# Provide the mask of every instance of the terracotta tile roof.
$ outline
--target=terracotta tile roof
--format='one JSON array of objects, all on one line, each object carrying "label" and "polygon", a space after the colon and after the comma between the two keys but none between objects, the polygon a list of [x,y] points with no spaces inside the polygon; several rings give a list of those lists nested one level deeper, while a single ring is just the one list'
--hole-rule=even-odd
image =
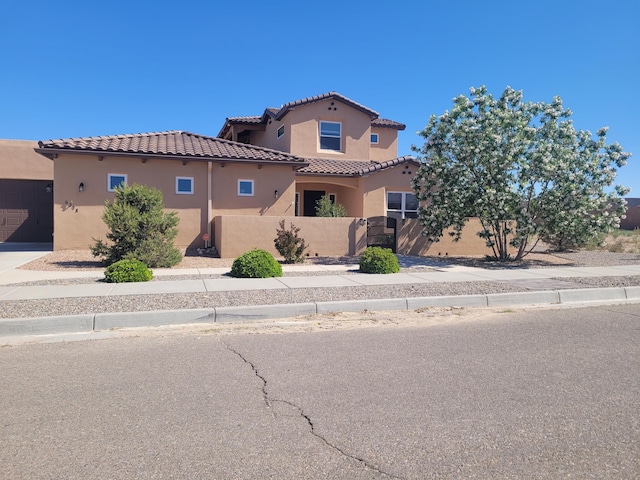
[{"label": "terracotta tile roof", "polygon": [[297,100],[284,104],[279,110],[275,117],[278,121],[289,111],[299,106],[324,100],[335,98],[348,105],[369,115],[373,119],[378,118],[379,114],[375,111],[344,96],[336,92],[331,91],[326,93]]},{"label": "terracotta tile roof", "polygon": [[372,125],[383,128],[391,128],[403,130],[407,127],[403,124],[392,120],[379,118],[379,113],[336,92],[331,91],[326,93],[301,99],[286,103],[279,108],[267,107],[261,116],[252,116],[228,117],[220,131],[217,137],[224,137],[232,124],[266,124],[269,118],[280,120],[290,111],[299,106],[333,98],[338,100],[348,105],[369,115],[372,120]]},{"label": "terracotta tile roof", "polygon": [[282,162],[299,164],[303,166],[307,164],[305,159],[284,152],[181,131],[167,131],[161,132],[77,138],[43,141],[38,142],[39,146],[38,153],[46,154],[55,151],[71,151],[90,152],[110,154],[124,154],[140,156],[167,156],[184,158],[208,160],[215,159],[222,160],[276,163]]},{"label": "terracotta tile roof", "polygon": [[297,173],[311,175],[348,176],[356,177],[383,170],[406,163],[418,164],[417,160],[411,156],[404,156],[383,162],[352,160],[340,160],[320,158],[311,158],[307,159],[308,165],[298,170]]},{"label": "terracotta tile roof", "polygon": [[372,121],[372,126],[383,128],[390,128],[400,130],[404,130],[406,127],[406,125],[389,119],[378,118]]}]

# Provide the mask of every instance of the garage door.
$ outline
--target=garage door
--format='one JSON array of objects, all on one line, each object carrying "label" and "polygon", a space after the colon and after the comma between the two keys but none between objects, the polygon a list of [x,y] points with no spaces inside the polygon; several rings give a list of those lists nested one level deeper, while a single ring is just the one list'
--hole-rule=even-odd
[{"label": "garage door", "polygon": [[51,242],[53,231],[53,193],[47,191],[47,186],[52,182],[35,180],[14,180],[0,179],[0,242]]}]

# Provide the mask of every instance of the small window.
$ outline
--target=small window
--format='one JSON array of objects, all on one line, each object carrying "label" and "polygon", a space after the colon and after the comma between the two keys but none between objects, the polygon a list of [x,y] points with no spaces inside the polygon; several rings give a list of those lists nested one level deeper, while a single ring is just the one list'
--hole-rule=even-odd
[{"label": "small window", "polygon": [[194,181],[193,177],[176,177],[176,194],[194,194],[193,181]]},{"label": "small window", "polygon": [[379,135],[376,133],[372,133],[370,136],[370,143],[373,144],[378,144],[379,142]]},{"label": "small window", "polygon": [[388,216],[396,216],[402,219],[411,218],[417,218],[419,205],[417,199],[413,193],[407,192],[387,192],[387,210],[388,214],[396,214]]},{"label": "small window", "polygon": [[285,131],[285,127],[286,126],[282,125],[277,129],[277,138],[281,138],[284,135]]},{"label": "small window", "polygon": [[127,184],[127,174],[108,174],[107,185],[107,190],[112,193],[116,187]]},{"label": "small window", "polygon": [[252,180],[238,180],[238,196],[253,196],[254,194],[254,181]]},{"label": "small window", "polygon": [[341,151],[341,123],[337,122],[320,121],[320,149],[325,150]]}]

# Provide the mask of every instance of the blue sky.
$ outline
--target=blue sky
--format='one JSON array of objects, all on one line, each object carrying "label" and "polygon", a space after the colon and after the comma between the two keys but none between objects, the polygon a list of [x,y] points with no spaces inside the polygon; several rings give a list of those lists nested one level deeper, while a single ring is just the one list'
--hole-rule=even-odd
[{"label": "blue sky", "polygon": [[340,1],[306,2],[283,0],[277,2],[157,1],[0,1],[0,44],[2,55],[0,82],[0,138],[38,140],[180,129],[215,136],[228,116],[262,114],[263,108],[334,90],[408,126],[400,135],[399,154],[411,154],[410,145],[423,143],[416,133],[425,126],[431,113],[439,114],[451,107],[453,96],[468,93],[469,87],[485,84],[497,96],[507,85],[524,91],[525,100],[549,101],[557,94],[574,113],[575,127],[596,132],[601,126],[610,126],[608,142],[616,141],[634,155],[618,175],[618,183],[634,188],[629,196],[640,197],[640,27],[640,4],[637,0],[491,1]]}]

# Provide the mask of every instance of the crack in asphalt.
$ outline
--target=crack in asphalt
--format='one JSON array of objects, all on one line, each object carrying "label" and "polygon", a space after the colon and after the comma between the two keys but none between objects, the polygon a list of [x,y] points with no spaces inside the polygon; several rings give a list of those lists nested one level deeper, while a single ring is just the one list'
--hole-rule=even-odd
[{"label": "crack in asphalt", "polygon": [[337,446],[331,443],[324,437],[316,431],[315,426],[311,418],[304,412],[303,408],[289,401],[281,399],[271,399],[267,391],[267,381],[265,377],[260,374],[256,366],[241,353],[226,343],[220,340],[223,346],[231,352],[238,356],[243,362],[250,366],[254,374],[262,383],[262,391],[263,399],[266,405],[270,410],[274,417],[277,415],[271,409],[272,403],[282,403],[290,406],[297,410],[299,414],[308,424],[311,434],[317,438],[327,446],[347,458],[357,461],[367,468],[393,479],[399,480],[403,480],[403,477],[399,477],[384,471],[368,462],[368,461],[355,455],[349,453]]}]

